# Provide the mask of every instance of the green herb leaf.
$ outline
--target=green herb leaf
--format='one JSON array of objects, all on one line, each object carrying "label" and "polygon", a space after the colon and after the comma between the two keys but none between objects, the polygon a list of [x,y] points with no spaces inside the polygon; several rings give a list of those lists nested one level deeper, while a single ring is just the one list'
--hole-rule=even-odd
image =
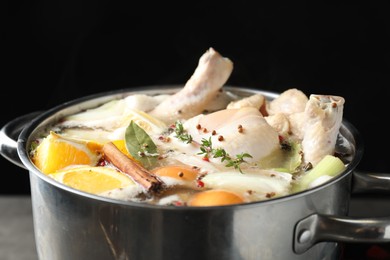
[{"label": "green herb leaf", "polygon": [[125,135],[125,139],[126,147],[128,151],[136,160],[140,161],[145,168],[149,169],[153,167],[157,162],[158,158],[157,147],[153,141],[147,133],[139,126],[132,120],[126,130]]},{"label": "green herb leaf", "polygon": [[243,173],[241,169],[240,165],[245,162],[245,158],[252,158],[251,154],[245,153],[244,153],[236,155],[236,158],[232,158],[223,148],[219,148],[215,149],[212,146],[212,141],[211,137],[208,139],[202,138],[201,142],[200,151],[202,151],[196,154],[205,156],[203,157],[208,159],[211,155],[214,158],[220,158],[221,162],[222,162],[226,161],[225,167],[233,167],[238,170],[242,173]]},{"label": "green herb leaf", "polygon": [[188,144],[192,142],[192,136],[185,132],[183,125],[180,121],[176,121],[175,124],[175,132],[176,136],[174,136],[183,142],[184,142]]},{"label": "green herb leaf", "polygon": [[203,137],[201,141],[202,143],[200,147],[201,152],[197,153],[199,155],[204,155],[204,158],[208,158],[213,151],[212,147],[212,143],[211,136],[208,140],[204,138]]},{"label": "green herb leaf", "polygon": [[221,156],[221,161],[222,163],[225,159],[226,161],[227,154],[225,150],[221,148],[218,148],[214,150],[214,156],[212,157],[216,158],[220,158]]}]

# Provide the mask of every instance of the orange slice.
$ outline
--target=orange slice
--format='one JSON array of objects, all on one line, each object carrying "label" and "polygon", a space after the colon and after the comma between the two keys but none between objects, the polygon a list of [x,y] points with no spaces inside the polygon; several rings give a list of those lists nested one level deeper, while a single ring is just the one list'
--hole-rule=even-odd
[{"label": "orange slice", "polygon": [[108,191],[116,189],[124,188],[135,184],[128,176],[121,172],[113,168],[97,166],[82,166],[80,167],[76,167],[64,169],[48,175],[53,178],[59,182],[76,189],[94,194],[99,194]]},{"label": "orange slice", "polygon": [[119,150],[130,158],[134,160],[135,159],[131,156],[126,147],[125,140],[115,140],[111,142],[119,149]]},{"label": "orange slice", "polygon": [[125,140],[115,140],[111,142],[123,153],[128,157],[135,162],[140,165],[142,165],[142,163],[134,158],[128,151],[126,147]]},{"label": "orange slice", "polygon": [[224,205],[239,204],[244,202],[244,199],[240,196],[239,195],[229,191],[223,190],[207,190],[197,193],[195,193],[191,199],[189,201],[189,206],[198,206],[196,207],[205,206],[219,206]]},{"label": "orange slice", "polygon": [[102,144],[97,142],[78,139],[71,138],[62,136],[51,131],[50,134],[45,138],[42,141],[37,147],[32,157],[32,161],[39,170],[46,174],[55,172],[58,170],[71,165],[86,165],[95,166],[98,162],[101,156]]},{"label": "orange slice", "polygon": [[173,165],[169,166],[164,166],[153,169],[152,172],[153,173],[158,176],[164,176],[184,181],[193,181],[198,177],[199,173],[199,171],[189,166],[179,165]]}]

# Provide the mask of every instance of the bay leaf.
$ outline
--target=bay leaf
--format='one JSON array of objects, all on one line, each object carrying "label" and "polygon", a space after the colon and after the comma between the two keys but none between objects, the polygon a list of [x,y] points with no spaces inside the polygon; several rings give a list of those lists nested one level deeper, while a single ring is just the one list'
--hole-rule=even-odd
[{"label": "bay leaf", "polygon": [[126,129],[125,136],[125,141],[126,147],[131,156],[137,160],[142,163],[145,168],[149,169],[156,165],[158,158],[157,147],[153,141],[147,133],[136,123],[132,120],[129,125]]}]

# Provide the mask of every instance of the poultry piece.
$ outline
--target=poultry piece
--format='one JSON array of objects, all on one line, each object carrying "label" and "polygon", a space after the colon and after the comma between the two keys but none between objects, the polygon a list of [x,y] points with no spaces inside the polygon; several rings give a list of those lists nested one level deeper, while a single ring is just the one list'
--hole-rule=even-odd
[{"label": "poultry piece", "polygon": [[227,106],[227,109],[236,109],[246,107],[254,107],[260,110],[262,106],[266,104],[265,97],[261,94],[255,94],[248,97],[243,98],[235,101],[230,102]]},{"label": "poultry piece", "polygon": [[290,136],[295,138],[301,140],[303,136],[302,131],[303,115],[306,105],[308,101],[308,98],[302,91],[295,88],[287,90],[283,92],[277,97],[271,101],[266,102],[266,113],[265,118],[269,124],[277,130],[281,136],[286,137]]},{"label": "poultry piece", "polygon": [[208,103],[212,102],[217,95],[219,91],[229,78],[233,68],[233,63],[227,58],[223,57],[212,48],[210,48],[200,57],[198,65],[190,79],[186,83],[183,89],[168,98],[162,102],[149,113],[150,115],[159,119],[167,123],[171,123],[179,119],[188,119],[203,112]]},{"label": "poultry piece", "polygon": [[223,148],[226,152],[232,156],[236,156],[237,154],[246,153],[250,154],[253,158],[247,158],[246,161],[251,162],[257,162],[264,157],[268,155],[280,147],[279,139],[277,131],[272,128],[265,120],[257,108],[250,107],[246,107],[239,109],[228,109],[222,110],[206,115],[199,115],[190,119],[184,123],[184,127],[196,143],[201,143],[203,139],[211,139],[214,148]]},{"label": "poultry piece", "polygon": [[302,147],[304,154],[304,160],[306,163],[310,163],[314,166],[326,155],[333,155],[335,150],[337,139],[343,116],[343,106],[345,102],[344,98],[339,96],[319,95],[312,94],[305,108],[304,115],[303,134]]},{"label": "poultry piece", "polygon": [[269,116],[266,116],[265,119],[269,125],[270,125],[283,137],[289,136],[291,133],[291,125],[289,119],[285,114],[281,113],[277,113],[277,114]]},{"label": "poultry piece", "polygon": [[286,115],[288,115],[304,111],[307,101],[308,103],[308,98],[302,91],[295,88],[291,88],[283,92],[276,98],[273,101],[269,102],[267,107],[267,111],[269,115],[273,115],[278,113],[282,113]]},{"label": "poultry piece", "polygon": [[298,140],[302,143],[302,149],[304,156],[304,161],[306,164],[310,162],[314,167],[325,155],[333,155],[343,115],[344,98],[339,96],[327,95],[318,95],[312,94],[309,98],[301,91],[297,89],[290,89],[283,92],[276,98],[267,104],[267,111],[270,115],[264,118],[281,136]]}]

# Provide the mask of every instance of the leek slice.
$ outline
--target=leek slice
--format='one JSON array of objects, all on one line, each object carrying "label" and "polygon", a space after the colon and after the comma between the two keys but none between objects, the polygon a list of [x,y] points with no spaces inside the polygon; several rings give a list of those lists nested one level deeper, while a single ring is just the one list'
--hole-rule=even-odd
[{"label": "leek slice", "polygon": [[322,182],[315,182],[320,178],[327,180],[330,178],[323,178],[327,176],[329,177],[333,177],[339,174],[344,171],[346,167],[340,158],[332,155],[326,155],[314,168],[306,173],[301,177],[297,181],[293,188],[293,192],[299,192],[320,184]]}]

